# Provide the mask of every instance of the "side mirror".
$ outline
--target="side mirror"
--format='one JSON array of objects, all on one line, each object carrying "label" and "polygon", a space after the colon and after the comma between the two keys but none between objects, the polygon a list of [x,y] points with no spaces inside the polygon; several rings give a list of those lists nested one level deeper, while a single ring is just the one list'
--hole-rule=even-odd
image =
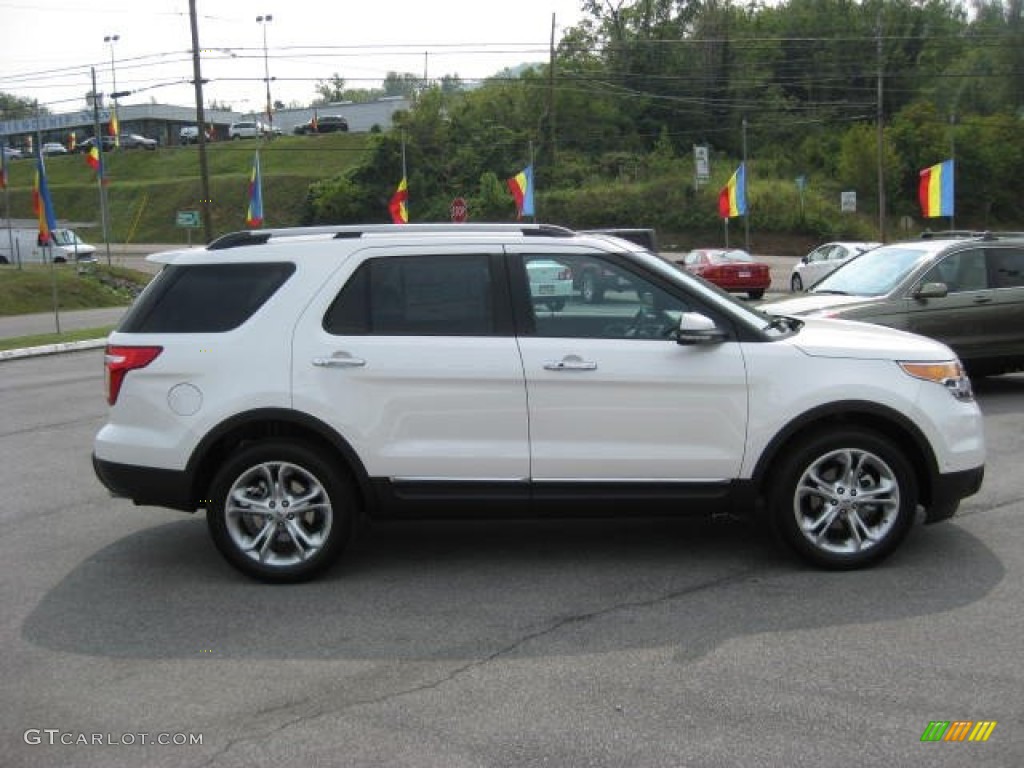
[{"label": "side mirror", "polygon": [[923,283],[913,294],[913,298],[920,300],[943,298],[948,295],[948,287],[945,283],[939,282]]},{"label": "side mirror", "polygon": [[809,263],[810,258],[809,255],[805,255],[805,256],[801,258],[801,263],[805,264]]},{"label": "side mirror", "polygon": [[674,335],[676,342],[681,345],[694,345],[724,342],[728,338],[728,334],[716,326],[713,320],[702,314],[693,312],[683,312]]}]

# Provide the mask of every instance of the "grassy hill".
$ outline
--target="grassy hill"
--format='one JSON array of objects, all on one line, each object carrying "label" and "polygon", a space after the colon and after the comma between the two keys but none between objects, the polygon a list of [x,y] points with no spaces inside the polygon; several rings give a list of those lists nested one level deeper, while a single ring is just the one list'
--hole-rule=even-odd
[{"label": "grassy hill", "polygon": [[[269,142],[242,141],[220,142],[207,145],[214,231],[223,232],[244,228],[250,170],[255,149],[260,149],[266,226],[289,226],[299,224],[309,183],[336,175],[359,163],[366,150],[368,134],[327,134],[316,136],[284,136]],[[177,210],[199,210],[201,189],[197,146],[163,147],[153,152],[141,150],[123,151],[104,155],[109,183],[107,187],[111,242],[185,242],[188,234],[174,225]],[[87,242],[102,241],[99,193],[93,172],[80,154],[46,158],[47,177],[58,219],[96,224],[78,230]],[[9,163],[11,214],[12,218],[33,218],[31,197],[35,164],[27,159]]]}]

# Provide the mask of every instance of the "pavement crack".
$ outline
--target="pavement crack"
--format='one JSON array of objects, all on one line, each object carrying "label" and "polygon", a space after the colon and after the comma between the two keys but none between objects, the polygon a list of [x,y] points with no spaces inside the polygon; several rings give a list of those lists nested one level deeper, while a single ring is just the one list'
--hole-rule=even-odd
[{"label": "pavement crack", "polygon": [[264,709],[256,714],[263,718],[277,712],[284,712],[296,706],[307,706],[311,711],[291,717],[260,733],[233,739],[204,763],[203,767],[214,765],[240,743],[263,741],[299,723],[391,701],[442,687],[471,671],[513,654],[521,648],[541,638],[555,634],[568,627],[583,624],[618,612],[652,607],[707,591],[740,583],[761,572],[764,568],[749,568],[738,572],[652,597],[615,603],[589,612],[563,617],[546,626],[528,633],[484,656],[467,662],[451,669],[445,674],[423,683],[376,696],[352,700],[339,707],[328,709],[316,706],[310,701],[294,702]]}]

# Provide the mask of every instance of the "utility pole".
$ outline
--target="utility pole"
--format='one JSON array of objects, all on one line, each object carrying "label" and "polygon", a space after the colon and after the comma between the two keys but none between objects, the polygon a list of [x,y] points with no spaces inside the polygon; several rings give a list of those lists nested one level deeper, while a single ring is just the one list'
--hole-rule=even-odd
[{"label": "utility pole", "polygon": [[200,207],[204,230],[205,241],[209,244],[213,239],[212,209],[210,195],[210,188],[205,136],[205,116],[204,112],[201,69],[196,7],[196,0],[189,0],[193,61],[193,71],[196,105],[196,113],[198,128],[198,149],[200,169],[201,193]]},{"label": "utility pole", "polygon": [[877,81],[877,112],[876,116],[877,144],[877,166],[879,233],[879,240],[884,243],[886,239],[886,205],[885,186],[883,104],[883,56],[882,23],[881,11],[878,13],[876,31]]},{"label": "utility pole", "polygon": [[97,170],[97,182],[100,205],[102,231],[107,257],[108,266],[112,264],[109,233],[107,197],[104,182],[105,167],[103,157],[103,144],[100,130],[99,107],[99,97],[97,90],[95,67],[91,67],[94,132],[94,145],[98,153],[99,166]]},{"label": "utility pole", "polygon": [[745,241],[745,249],[749,254],[750,250],[749,219],[750,221],[750,201],[747,192],[749,187],[748,183],[749,169],[747,162],[747,119],[744,117],[742,121],[742,151],[743,157],[742,161],[744,170],[743,177],[743,193],[746,204],[746,209],[744,213]]},{"label": "utility pole", "polygon": [[556,160],[556,115],[554,83],[556,62],[555,49],[556,17],[552,12],[549,60],[549,81],[548,102],[549,124],[550,163],[553,170]]}]

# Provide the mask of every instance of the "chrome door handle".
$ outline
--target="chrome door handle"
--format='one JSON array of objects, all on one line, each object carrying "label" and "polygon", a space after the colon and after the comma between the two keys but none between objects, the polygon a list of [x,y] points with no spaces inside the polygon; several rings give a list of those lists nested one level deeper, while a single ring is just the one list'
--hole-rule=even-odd
[{"label": "chrome door handle", "polygon": [[586,361],[579,357],[574,355],[570,355],[558,361],[548,361],[543,366],[544,370],[557,371],[585,371],[596,370],[598,366],[596,362]]},{"label": "chrome door handle", "polygon": [[357,358],[346,355],[338,355],[330,357],[317,357],[313,358],[312,363],[314,366],[328,368],[348,368],[365,366],[366,362],[364,359]]}]

